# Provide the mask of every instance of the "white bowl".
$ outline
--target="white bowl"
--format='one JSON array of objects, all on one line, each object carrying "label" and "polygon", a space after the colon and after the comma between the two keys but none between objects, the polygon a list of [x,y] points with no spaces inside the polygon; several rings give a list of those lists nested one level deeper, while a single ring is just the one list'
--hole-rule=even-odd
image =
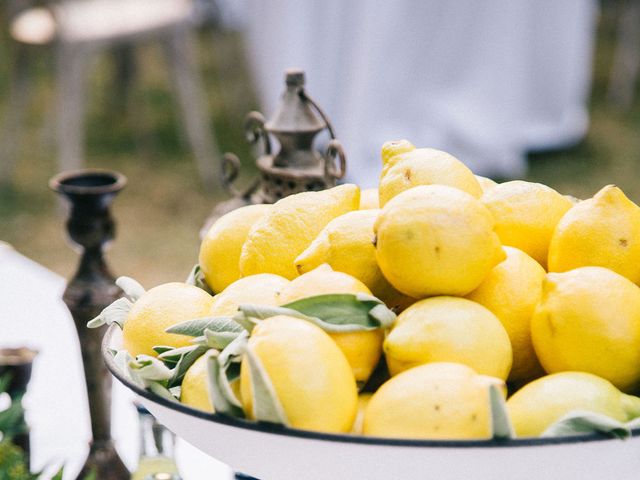
[{"label": "white bowl", "polygon": [[122,347],[121,331],[114,325],[106,332],[102,350],[107,367],[118,380],[139,395],[141,403],[163,424],[192,445],[235,469],[263,480],[338,479],[386,480],[427,478],[441,480],[457,479],[492,480],[507,478],[512,480],[529,479],[631,480],[640,477],[640,429],[633,431],[633,436],[624,441],[595,434],[557,438],[516,439],[505,441],[443,441],[390,439],[347,435],[317,433],[207,413],[167,400],[140,388],[126,379],[119,371],[107,349],[118,349]]}]

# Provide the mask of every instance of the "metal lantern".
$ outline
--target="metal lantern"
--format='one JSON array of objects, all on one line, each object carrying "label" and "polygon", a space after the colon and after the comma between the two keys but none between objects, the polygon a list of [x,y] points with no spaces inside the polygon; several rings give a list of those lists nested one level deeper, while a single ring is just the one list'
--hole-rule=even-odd
[{"label": "metal lantern", "polygon": [[[201,231],[202,237],[211,225],[221,216],[236,208],[251,204],[273,203],[291,194],[307,191],[318,191],[335,186],[337,180],[344,176],[346,167],[346,158],[341,144],[336,138],[332,125],[322,109],[310,98],[305,89],[305,75],[303,71],[292,68],[285,73],[286,87],[276,112],[272,119],[266,121],[260,112],[249,112],[245,122],[245,130],[249,142],[261,146],[262,151],[256,163],[260,175],[245,191],[238,191],[232,185],[240,170],[240,161],[236,155],[227,152],[223,159],[223,185],[234,197],[217,205]],[[330,138],[325,152],[322,154],[313,147],[315,137],[326,128]],[[279,152],[273,152],[271,134],[279,143]]]}]

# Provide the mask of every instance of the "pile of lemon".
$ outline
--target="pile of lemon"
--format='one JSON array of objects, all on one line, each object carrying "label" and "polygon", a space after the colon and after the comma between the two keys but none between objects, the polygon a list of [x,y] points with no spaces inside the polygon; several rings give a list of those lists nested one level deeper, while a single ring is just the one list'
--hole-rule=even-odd
[{"label": "pile of lemon", "polygon": [[[131,355],[157,355],[157,345],[179,348],[190,346],[193,338],[165,331],[182,322],[199,318],[234,318],[242,304],[272,307],[274,314],[257,319],[238,358],[241,370],[226,396],[248,419],[271,419],[274,411],[292,428],[403,438],[460,439],[492,437],[490,389],[496,387],[506,399],[506,410],[517,436],[539,436],[570,412],[590,412],[625,423],[640,415],[640,398],[631,395],[640,387],[640,262],[640,209],[615,186],[606,186],[590,199],[580,201],[541,184],[515,180],[499,184],[475,175],[455,157],[435,149],[417,148],[405,140],[386,143],[382,149],[383,168],[378,189],[362,191],[351,183],[323,191],[295,194],[272,205],[246,206],[223,216],[213,225],[202,242],[198,264],[213,295],[191,284],[170,283],[149,290],[134,303],[124,324],[124,346]],[[274,308],[317,296],[354,293],[356,299],[378,299],[399,316],[389,325],[350,328],[348,319],[329,329]],[[209,364],[213,355],[204,355],[187,370],[178,397],[182,403],[213,412]],[[257,391],[269,391],[275,401],[265,408]]]}]

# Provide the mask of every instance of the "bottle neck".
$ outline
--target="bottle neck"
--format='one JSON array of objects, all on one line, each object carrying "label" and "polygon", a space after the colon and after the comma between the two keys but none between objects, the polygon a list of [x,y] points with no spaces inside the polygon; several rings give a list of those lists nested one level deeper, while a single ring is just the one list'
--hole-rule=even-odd
[{"label": "bottle neck", "polygon": [[140,431],[140,457],[162,457],[174,459],[175,439],[174,434],[159,423],[156,420],[149,412],[139,413]]}]

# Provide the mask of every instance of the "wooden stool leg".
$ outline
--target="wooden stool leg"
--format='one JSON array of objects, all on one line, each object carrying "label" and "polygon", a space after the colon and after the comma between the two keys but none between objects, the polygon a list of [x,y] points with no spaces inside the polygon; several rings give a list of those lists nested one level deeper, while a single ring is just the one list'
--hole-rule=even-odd
[{"label": "wooden stool leg", "polygon": [[209,127],[209,123],[206,105],[207,101],[203,86],[196,67],[195,53],[193,49],[193,40],[186,28],[177,28],[174,34],[163,43],[182,117],[182,121],[196,161],[198,170],[203,184],[208,188],[221,188],[221,178],[217,173],[221,171],[220,154],[213,133]]},{"label": "wooden stool leg", "polygon": [[28,47],[17,43],[14,51],[15,55],[12,64],[9,95],[0,133],[0,184],[10,184],[13,176],[18,154],[18,148],[21,140],[31,83],[30,78],[29,65],[30,61]]},{"label": "wooden stool leg", "polygon": [[618,25],[617,39],[608,87],[607,95],[608,101],[623,110],[629,110],[634,100],[635,88],[640,68],[640,0],[628,0],[621,9]]},{"label": "wooden stool leg", "polygon": [[80,48],[64,44],[59,44],[57,54],[57,88],[58,94],[56,110],[57,123],[56,127],[57,133],[59,167],[61,171],[80,169],[84,166],[84,109],[86,80],[85,82],[86,53]]}]

